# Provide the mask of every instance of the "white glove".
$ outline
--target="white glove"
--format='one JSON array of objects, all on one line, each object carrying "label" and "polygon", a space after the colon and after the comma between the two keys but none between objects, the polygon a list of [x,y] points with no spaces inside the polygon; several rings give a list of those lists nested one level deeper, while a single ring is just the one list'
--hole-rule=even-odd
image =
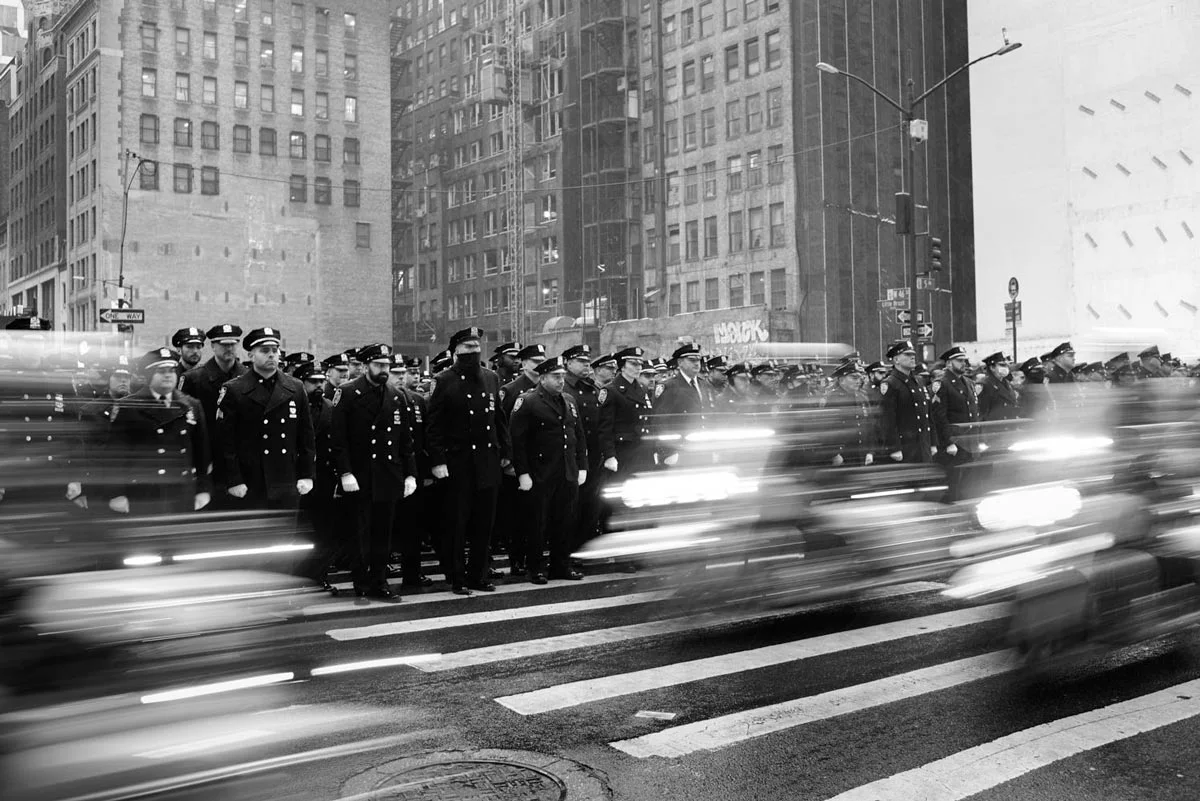
[{"label": "white glove", "polygon": [[[956,456],[958,452],[957,444],[950,444],[946,449],[946,453],[951,456]],[[934,451],[936,454],[936,447]]]},{"label": "white glove", "polygon": [[530,491],[533,486],[531,475],[527,474],[521,474],[518,478],[519,490],[524,491]]},{"label": "white glove", "polygon": [[210,493],[204,492],[195,494],[194,505],[194,509],[198,511],[206,507],[210,503],[211,499]]},{"label": "white glove", "polygon": [[360,487],[355,476],[351,473],[348,473],[341,476],[341,487],[344,492],[349,493],[358,492]]},{"label": "white glove", "polygon": [[936,446],[931,446],[931,454],[932,456],[936,456],[938,454],[939,450]]},{"label": "white glove", "polygon": [[841,454],[834,455],[832,462],[833,466],[840,466],[845,462]]},{"label": "white glove", "polygon": [[604,461],[603,466],[606,469],[612,472],[618,472],[618,460],[614,457],[610,457]]},{"label": "white glove", "polygon": [[124,496],[113,497],[109,502],[109,507],[112,511],[124,514],[128,514],[130,510],[130,506],[128,498]]},{"label": "white glove", "polygon": [[679,453],[674,453],[669,456],[664,460],[664,464],[668,466],[674,466],[678,463],[679,459]]},{"label": "white glove", "polygon": [[444,479],[448,477],[449,473],[447,465],[443,464],[432,467],[432,475],[437,479]]},{"label": "white glove", "polygon": [[240,484],[228,488],[228,494],[239,499],[245,498],[248,492],[248,487],[244,484]]},{"label": "white glove", "polygon": [[82,487],[80,482],[71,482],[67,484],[66,499],[73,501],[77,498],[82,495]]},{"label": "white glove", "polygon": [[903,460],[903,455],[902,451],[897,451],[890,454],[890,458],[894,461],[899,462]]},{"label": "white glove", "polygon": [[871,466],[874,462],[873,454],[869,453],[865,455],[864,464],[867,466]]},{"label": "white glove", "polygon": [[298,494],[302,496],[306,495],[313,490],[313,480],[305,478],[306,479],[298,479],[296,485]]},{"label": "white glove", "polygon": [[416,478],[412,476],[409,476],[405,478],[404,484],[403,497],[407,498],[417,491],[417,483]]},{"label": "white glove", "polygon": [[578,472],[577,485],[582,486],[587,480],[588,474],[587,470],[579,470]]}]

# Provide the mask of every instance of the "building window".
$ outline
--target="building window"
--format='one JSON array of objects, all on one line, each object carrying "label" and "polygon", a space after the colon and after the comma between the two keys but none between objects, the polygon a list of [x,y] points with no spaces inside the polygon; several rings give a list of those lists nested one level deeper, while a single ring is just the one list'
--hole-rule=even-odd
[{"label": "building window", "polygon": [[718,256],[718,237],[717,216],[711,216],[704,219],[704,249],[703,254],[704,258],[713,258]]},{"label": "building window", "polygon": [[140,27],[141,41],[142,50],[157,51],[159,31],[157,27],[151,23],[143,23]]},{"label": "building window", "polygon": [[203,32],[203,51],[202,55],[205,60],[217,60],[217,34],[213,32]]},{"label": "building window", "polygon": [[304,116],[304,90],[300,89],[291,89],[291,96],[290,111],[293,116],[300,117]]},{"label": "building window", "polygon": [[700,281],[693,281],[686,284],[686,311],[690,313],[700,311],[701,307],[700,302]]},{"label": "building window", "polygon": [[750,297],[750,305],[764,305],[766,300],[765,273],[760,271],[749,273]]},{"label": "building window", "polygon": [[719,279],[715,278],[710,278],[705,280],[705,299],[704,301],[706,310],[711,310],[719,308]]},{"label": "building window", "polygon": [[201,167],[201,195],[219,195],[219,169],[215,167]]},{"label": "building window", "polygon": [[763,122],[762,95],[757,94],[747,95],[745,99],[746,109],[746,133],[755,133],[761,131]]},{"label": "building window", "polygon": [[727,161],[728,189],[729,193],[734,193],[741,192],[743,188],[743,161],[741,155],[729,157]]},{"label": "building window", "polygon": [[268,113],[274,113],[275,109],[275,96],[274,87],[269,85],[262,85],[260,88],[260,111]]},{"label": "building window", "polygon": [[559,259],[559,253],[557,237],[552,236],[541,239],[541,262],[543,265],[557,263]]},{"label": "building window", "polygon": [[557,305],[559,300],[559,291],[558,278],[542,280],[543,307],[553,307]]},{"label": "building window", "polygon": [[726,103],[726,121],[727,129],[726,136],[727,140],[733,140],[739,138],[741,134],[741,100],[734,100]]},{"label": "building window", "polygon": [[304,70],[304,47],[295,45],[291,47],[290,70],[293,74],[303,74]]},{"label": "building window", "polygon": [[305,7],[303,3],[292,2],[291,7],[291,29],[294,31],[300,31],[304,29],[305,15]]},{"label": "building window", "polygon": [[248,15],[247,0],[234,0],[234,20],[238,22],[248,22]]},{"label": "building window", "polygon": [[744,248],[743,211],[729,212],[728,219],[728,253],[734,253],[741,252]]},{"label": "building window", "polygon": [[751,78],[756,76],[761,73],[760,43],[757,37],[749,38],[745,43],[745,78]]},{"label": "building window", "polygon": [[744,305],[744,274],[735,274],[729,276],[728,280],[729,292],[729,306],[733,309]]},{"label": "building window", "polygon": [[708,162],[703,164],[703,193],[705,199],[713,199],[717,197],[717,166],[716,162]]},{"label": "building window", "polygon": [[761,151],[752,151],[747,154],[747,179],[746,183],[748,188],[755,188],[762,185],[762,174]]},{"label": "building window", "polygon": [[219,127],[218,123],[211,121],[202,121],[202,149],[213,150],[219,149]]},{"label": "building window", "polygon": [[260,67],[266,69],[274,69],[274,41],[264,40],[260,44]]},{"label": "building window", "polygon": [[234,41],[235,45],[234,50],[234,61],[235,65],[240,65],[244,66],[248,65],[249,60],[248,49],[248,39],[244,37],[236,37]]},{"label": "building window", "polygon": [[678,120],[667,120],[665,123],[665,132],[666,148],[665,155],[670,156],[678,155],[679,151],[679,135]]},{"label": "building window", "polygon": [[148,68],[143,68],[141,84],[143,97],[150,97],[152,98],[157,96],[157,74],[156,70]]},{"label": "building window", "polygon": [[768,181],[772,184],[782,183],[784,178],[783,145],[773,145],[768,150]]},{"label": "building window", "polygon": [[320,162],[331,162],[331,143],[330,136],[319,134],[314,137],[314,160]]},{"label": "building window", "polygon": [[233,153],[249,154],[251,151],[251,130],[249,126],[241,125],[235,125],[233,129]]},{"label": "building window", "polygon": [[291,175],[289,182],[289,198],[291,202],[303,203],[307,201],[307,183],[305,175]]},{"label": "building window", "polygon": [[786,236],[784,218],[784,203],[776,203],[770,205],[769,209],[770,221],[770,247],[774,248],[786,245]]},{"label": "building window", "polygon": [[724,0],[725,5],[724,10],[724,27],[727,31],[738,26],[740,22],[739,16],[740,6],[739,0]]},{"label": "building window", "polygon": [[668,316],[674,316],[678,315],[682,312],[681,305],[681,288],[679,284],[671,284],[668,288]]},{"label": "building window", "polygon": [[234,85],[234,105],[236,109],[248,110],[248,99],[249,87],[248,82],[236,81]]},{"label": "building window", "polygon": [[190,31],[185,28],[176,27],[175,32],[175,54],[177,57],[186,58],[190,57]]},{"label": "building window", "polygon": [[738,81],[739,75],[739,47],[735,45],[725,49],[725,80],[727,84]]},{"label": "building window", "polygon": [[357,19],[355,14],[351,13],[344,13],[344,25],[345,35],[348,37],[352,37],[357,35]]},{"label": "building window", "polygon": [[317,177],[314,181],[314,202],[318,205],[331,205],[331,198],[332,188],[330,179],[325,177]]},{"label": "building window", "polygon": [[781,268],[770,271],[770,302],[772,310],[785,310],[788,304],[786,282],[786,270]]},{"label": "building window", "polygon": [[192,193],[192,166],[185,164],[174,164],[173,180],[174,190],[177,193]]},{"label": "building window", "polygon": [[697,127],[696,114],[689,114],[684,116],[683,121],[683,136],[684,140],[683,145],[685,151],[690,151],[696,149],[698,145]]},{"label": "building window", "polygon": [[778,68],[782,66],[782,45],[781,34],[779,30],[767,32],[765,39],[766,59],[766,70],[770,71]]},{"label": "building window", "polygon": [[306,159],[306,135],[302,132],[292,131],[289,137],[289,157],[295,159]]},{"label": "building window", "polygon": [[783,92],[782,87],[776,87],[768,90],[766,94],[767,102],[767,127],[772,128],[783,126]]},{"label": "building window", "polygon": [[360,146],[358,138],[344,138],[343,145],[344,163],[354,165],[360,164]]},{"label": "building window", "polygon": [[274,21],[274,6],[275,0],[260,0],[261,10],[261,22],[264,27],[273,27]]},{"label": "building window", "polygon": [[321,92],[315,93],[315,115],[317,120],[324,121],[329,119],[329,97],[327,93]]},{"label": "building window", "polygon": [[174,146],[181,147],[192,148],[192,128],[190,119],[182,118],[176,118],[174,121]]},{"label": "building window", "polygon": [[357,55],[348,53],[344,56],[344,78],[348,81],[358,81]]},{"label": "building window", "polygon": [[686,98],[692,96],[696,90],[696,62],[693,60],[685,62],[682,66],[682,96]]},{"label": "building window", "polygon": [[685,259],[689,261],[697,260],[700,258],[699,223],[697,220],[690,220],[685,223]]},{"label": "building window", "polygon": [[328,51],[324,50],[317,50],[315,60],[315,72],[318,78],[327,78],[329,73],[329,64]]},{"label": "building window", "polygon": [[329,31],[329,19],[330,13],[328,9],[318,7],[316,10],[316,33],[319,35],[328,35]]},{"label": "building window", "polygon": [[204,77],[202,91],[203,95],[202,100],[204,104],[214,105],[218,102],[217,81],[216,77]]},{"label": "building window", "polygon": [[763,207],[756,207],[750,208],[748,212],[748,228],[749,250],[755,250],[764,248],[764,225],[765,221]]},{"label": "building window", "polygon": [[714,0],[702,0],[699,5],[699,38],[703,39],[709,37],[715,32],[714,17]]},{"label": "building window", "polygon": [[259,152],[260,156],[276,157],[277,153],[277,140],[276,131],[271,128],[260,128],[259,147]]},{"label": "building window", "polygon": [[345,122],[358,123],[358,114],[357,97],[347,96],[345,99]]},{"label": "building window", "polygon": [[142,114],[140,118],[140,142],[148,144],[157,144],[159,141],[159,121],[157,115]]},{"label": "building window", "polygon": [[360,185],[358,181],[354,180],[346,180],[343,185],[344,195],[344,205],[347,207],[359,207],[360,203]]},{"label": "building window", "polygon": [[181,102],[190,102],[190,75],[186,73],[176,73],[175,80],[175,100]]},{"label": "building window", "polygon": [[698,202],[699,198],[699,176],[697,167],[689,167],[685,169],[684,192],[684,200],[685,204],[694,204]]},{"label": "building window", "polygon": [[667,263],[672,264],[677,264],[680,259],[680,255],[681,233],[679,224],[675,223],[667,225]]},{"label": "building window", "polygon": [[716,108],[708,108],[701,111],[701,144],[704,148],[716,144]]},{"label": "building window", "polygon": [[143,166],[139,173],[139,188],[143,190],[156,191],[159,189],[159,172],[157,163],[151,163]]}]

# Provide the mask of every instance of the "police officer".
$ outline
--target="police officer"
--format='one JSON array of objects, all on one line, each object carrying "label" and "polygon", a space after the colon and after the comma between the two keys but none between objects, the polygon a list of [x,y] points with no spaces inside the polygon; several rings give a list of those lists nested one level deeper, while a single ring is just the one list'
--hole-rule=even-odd
[{"label": "police officer", "polygon": [[315,472],[315,441],[309,403],[302,383],[278,370],[281,335],[278,329],[266,327],[253,330],[243,339],[243,347],[250,356],[251,370],[223,385],[217,399],[217,418],[218,438],[228,496],[240,501],[235,507],[248,508],[296,509],[299,498],[312,490]]},{"label": "police officer", "polygon": [[321,367],[324,372],[324,379],[322,387],[322,394],[326,399],[331,401],[337,388],[346,381],[349,371],[349,357],[344,353],[338,353],[328,357],[321,362]]},{"label": "police officer", "polygon": [[355,380],[363,374],[365,368],[358,355],[362,348],[350,348],[343,352],[346,356],[348,369],[345,379],[347,381],[351,381]]},{"label": "police officer", "polygon": [[964,348],[954,346],[942,354],[940,360],[946,365],[936,393],[937,401],[932,408],[939,448],[939,459],[946,470],[949,485],[948,500],[956,501],[968,496],[974,489],[964,489],[965,467],[978,456],[978,424],[981,419],[976,384],[968,372],[969,361]]},{"label": "police officer", "polygon": [[1009,360],[1001,351],[989,355],[982,360],[986,370],[978,400],[981,419],[986,422],[1017,419],[1021,417],[1018,393],[1012,385],[1010,373]]},{"label": "police officer", "polygon": [[544,345],[538,344],[533,344],[525,347],[519,351],[520,374],[510,381],[502,386],[500,395],[504,412],[506,417],[510,416],[517,398],[522,394],[535,388],[538,384],[536,366],[546,359],[546,351]]},{"label": "police officer", "polygon": [[339,474],[332,456],[332,403],[323,396],[324,375],[315,362],[302,362],[293,369],[292,376],[302,383],[309,405],[314,430],[315,466],[313,491],[301,498],[300,507],[309,515],[315,533],[314,548],[303,572],[335,596],[339,591],[328,582],[327,574],[331,565],[345,561],[346,551],[345,544],[338,531],[338,521],[344,518],[343,499],[337,496]]},{"label": "police officer", "polygon": [[[676,365],[677,374],[665,381],[654,405],[655,413],[660,429],[674,431],[687,431],[703,426],[704,416],[712,408],[710,387],[698,377],[703,359],[697,345],[688,343],[678,347],[671,356]],[[668,456],[667,464],[674,464]]]},{"label": "police officer", "polygon": [[290,374],[294,374],[295,368],[302,364],[315,362],[316,358],[314,354],[304,351],[287,352],[281,359],[282,370]]},{"label": "police officer", "polygon": [[206,336],[198,327],[188,327],[176,331],[172,337],[171,344],[181,354],[178,366],[181,375],[195,368],[200,364]]},{"label": "police officer", "polygon": [[725,411],[737,411],[752,404],[751,389],[750,366],[743,361],[729,366],[726,371],[726,387],[718,397],[716,403],[718,409]]},{"label": "police officer", "polygon": [[873,408],[878,408],[882,399],[880,387],[890,371],[888,367],[881,361],[874,361],[866,367],[866,383],[864,387],[864,391]]},{"label": "police officer", "polygon": [[727,359],[722,355],[717,355],[709,358],[705,363],[707,378],[711,391],[709,396],[713,399],[715,407],[717,401],[728,385],[727,373],[729,365]]},{"label": "police officer", "polygon": [[512,381],[520,371],[519,354],[521,347],[519,343],[514,341],[502,344],[495,348],[491,360],[495,365],[495,371],[500,379],[502,385]]},{"label": "police officer", "polygon": [[[526,498],[518,490],[516,473],[511,465],[504,470],[497,502],[497,512],[493,541],[496,551],[508,550],[511,575],[518,576],[526,572],[526,551],[527,531],[523,522],[528,516],[525,507]],[[517,354],[520,370],[516,377],[502,386],[500,391],[501,405],[506,419],[510,418],[517,399],[523,394],[537,387],[536,367],[546,359],[545,346],[540,344],[531,344],[519,350]]]},{"label": "police officer", "polygon": [[613,434],[613,408],[609,401],[609,389],[599,389],[590,378],[590,348],[585,344],[579,344],[565,350],[560,358],[567,368],[563,393],[574,401],[582,423],[589,459],[586,465],[588,481],[580,487],[578,496],[577,531],[570,548],[574,550],[597,535],[601,514],[601,494],[603,487],[604,473],[615,473],[618,467]]},{"label": "police officer", "polygon": [[1138,378],[1142,379],[1166,377],[1171,374],[1169,368],[1164,368],[1163,357],[1157,345],[1152,345],[1138,354],[1139,363],[1133,369]]},{"label": "police officer", "polygon": [[915,350],[908,341],[898,341],[888,349],[886,356],[893,364],[893,369],[880,387],[882,397],[879,412],[881,447],[893,462],[926,463],[931,461],[937,452],[930,408],[931,402],[927,389],[921,385],[914,374],[917,359]]},{"label": "police officer", "polygon": [[1046,355],[1044,367],[1046,377],[1050,384],[1069,383],[1075,383],[1075,377],[1071,372],[1075,365],[1075,351],[1070,342],[1063,342]]},{"label": "police officer", "polygon": [[576,507],[578,488],[586,483],[588,460],[586,437],[579,409],[573,397],[564,392],[567,370],[563,357],[546,360],[538,365],[539,387],[518,397],[512,413],[513,461],[521,491],[529,494],[529,508],[531,512],[528,569],[533,584],[545,584],[547,580],[543,559],[545,544],[549,539],[550,561],[549,579],[578,580],[583,576],[570,568],[572,517]]},{"label": "police officer", "polygon": [[833,451],[829,462],[834,466],[871,466],[874,462],[874,453],[877,444],[875,418],[868,399],[862,388],[866,376],[859,370],[859,362],[852,360],[843,360],[830,375],[834,382],[831,390],[816,401],[819,408],[831,410],[832,416],[828,429],[833,439]]},{"label": "police officer", "polygon": [[195,511],[203,508],[210,502],[209,484],[210,446],[200,402],[177,391],[180,352],[160,347],[142,357],[138,365],[146,383],[139,391],[117,402],[110,415],[111,425],[107,449],[116,480],[110,485],[109,509],[120,514],[157,515]]},{"label": "police officer", "polygon": [[352,560],[355,595],[399,600],[387,584],[387,569],[396,504],[416,491],[416,465],[413,453],[407,401],[401,393],[389,385],[392,351],[385,343],[365,347],[358,356],[366,368],[362,376],[338,388],[333,401],[332,455],[339,474],[340,488],[351,507],[357,538]]},{"label": "police officer", "polygon": [[648,469],[654,465],[654,451],[650,444],[650,419],[654,405],[647,389],[640,379],[645,361],[645,354],[642,348],[634,346],[617,352],[615,357],[620,370],[606,399],[613,409],[614,443],[618,472],[625,475]]},{"label": "police officer", "polygon": [[228,323],[213,326],[205,334],[212,350],[212,357],[184,374],[181,385],[183,392],[199,401],[202,407],[210,440],[210,448],[213,455],[213,471],[211,479],[213,498],[210,510],[229,509],[232,501],[226,492],[228,486],[225,474],[225,465],[217,439],[218,429],[216,423],[217,401],[222,385],[246,373],[247,369],[239,360],[237,350],[243,331],[238,325]]},{"label": "police officer", "polygon": [[[449,344],[454,356],[454,364],[436,375],[428,409],[427,439],[434,478],[445,483],[444,509],[443,567],[454,594],[469,595],[471,589],[494,591],[495,587],[487,578],[489,566],[489,546],[502,470],[509,465],[510,442],[507,418],[500,406],[500,386],[497,374],[482,366],[480,357],[482,330],[473,327],[454,333]],[[470,545],[470,563],[464,559],[464,548]]]},{"label": "police officer", "polygon": [[393,353],[389,384],[404,400],[407,407],[406,418],[411,438],[416,470],[416,492],[400,500],[396,510],[392,541],[399,552],[403,589],[419,592],[433,583],[421,570],[422,539],[428,535],[426,512],[428,489],[433,483],[426,439],[427,400],[412,388],[419,377],[420,359],[405,360],[399,353]]}]

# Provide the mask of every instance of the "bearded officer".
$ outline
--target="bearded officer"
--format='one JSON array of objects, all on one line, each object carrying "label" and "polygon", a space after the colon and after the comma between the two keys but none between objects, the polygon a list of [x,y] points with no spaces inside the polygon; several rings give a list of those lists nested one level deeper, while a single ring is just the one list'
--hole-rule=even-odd
[{"label": "bearded officer", "polygon": [[399,601],[387,584],[387,569],[396,504],[416,492],[416,472],[407,402],[401,393],[389,385],[392,351],[388,344],[375,344],[360,351],[359,358],[365,367],[363,376],[338,388],[333,401],[332,456],[338,470],[341,490],[351,508],[357,537],[352,570],[356,595]]},{"label": "bearded officer", "polygon": [[[428,407],[427,439],[434,478],[445,484],[442,515],[444,526],[442,557],[444,570],[454,594],[469,595],[471,589],[494,591],[495,587],[488,579],[490,542],[502,472],[508,465],[511,446],[507,418],[500,406],[500,386],[497,374],[481,365],[481,329],[472,327],[455,333],[449,343],[455,359],[452,366],[436,375]],[[464,548],[470,546],[469,563],[464,556]]]},{"label": "bearded officer", "polygon": [[610,390],[598,388],[589,376],[591,350],[586,344],[578,344],[564,351],[561,358],[567,369],[563,392],[575,401],[585,434],[588,458],[586,466],[588,481],[579,487],[576,537],[571,544],[572,551],[598,535],[604,474],[616,472],[618,466],[613,435],[613,408],[609,402]]},{"label": "bearded officer", "polygon": [[542,556],[548,539],[550,552],[549,579],[580,580],[583,575],[570,568],[572,517],[576,508],[578,488],[586,483],[588,460],[586,437],[579,410],[574,398],[563,392],[568,369],[560,356],[538,364],[539,387],[518,397],[512,413],[513,460],[521,492],[529,494],[530,538],[528,553],[529,579],[535,584],[545,584],[547,579]]},{"label": "bearded officer", "polygon": [[916,351],[909,341],[898,341],[888,349],[886,356],[893,364],[893,370],[880,386],[881,398],[879,416],[881,447],[893,462],[914,463],[930,463],[937,452],[931,413],[931,401],[927,390],[914,375],[917,359]]},{"label": "bearded officer", "polygon": [[107,460],[118,483],[110,486],[109,509],[120,514],[155,515],[172,514],[203,509],[209,502],[210,446],[200,403],[177,390],[180,353],[167,348],[151,350],[140,361],[140,371],[147,382],[139,391],[117,402],[112,411]]},{"label": "bearded officer", "polygon": [[236,508],[296,509],[299,498],[312,490],[315,471],[315,442],[309,402],[302,383],[278,370],[281,335],[278,329],[267,327],[253,330],[243,339],[243,346],[250,357],[251,369],[223,386],[217,400],[218,439],[228,495],[237,500]]},{"label": "bearded officer", "polygon": [[202,354],[206,338],[206,334],[197,327],[187,327],[175,332],[171,340],[171,346],[179,352],[180,356],[178,367],[181,375],[199,366],[201,362]]}]

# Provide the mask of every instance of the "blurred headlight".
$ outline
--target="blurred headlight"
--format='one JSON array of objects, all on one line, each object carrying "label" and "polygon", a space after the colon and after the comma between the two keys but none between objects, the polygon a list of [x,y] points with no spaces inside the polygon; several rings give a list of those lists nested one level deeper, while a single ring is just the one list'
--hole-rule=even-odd
[{"label": "blurred headlight", "polygon": [[990,495],[979,502],[976,508],[976,516],[981,526],[989,531],[1001,531],[1020,528],[1033,528],[1050,525],[1070,518],[1079,513],[1082,506],[1081,496],[1075,488],[1063,486],[1032,488]]},{"label": "blurred headlight", "polygon": [[674,472],[634,477],[605,494],[617,498],[628,508],[637,508],[697,503],[707,501],[724,501],[736,496],[758,492],[758,482],[742,478],[732,471],[706,471],[702,472]]},{"label": "blurred headlight", "polygon": [[1112,446],[1113,440],[1107,437],[1095,436],[1093,437],[1047,437],[1015,442],[1009,448],[1010,452],[1021,454],[1025,457],[1037,461],[1051,461],[1075,459],[1097,454],[1106,450]]},{"label": "blurred headlight", "polygon": [[730,428],[699,431],[688,434],[685,439],[691,443],[722,442],[736,442],[771,439],[775,433],[772,429],[758,428]]}]

